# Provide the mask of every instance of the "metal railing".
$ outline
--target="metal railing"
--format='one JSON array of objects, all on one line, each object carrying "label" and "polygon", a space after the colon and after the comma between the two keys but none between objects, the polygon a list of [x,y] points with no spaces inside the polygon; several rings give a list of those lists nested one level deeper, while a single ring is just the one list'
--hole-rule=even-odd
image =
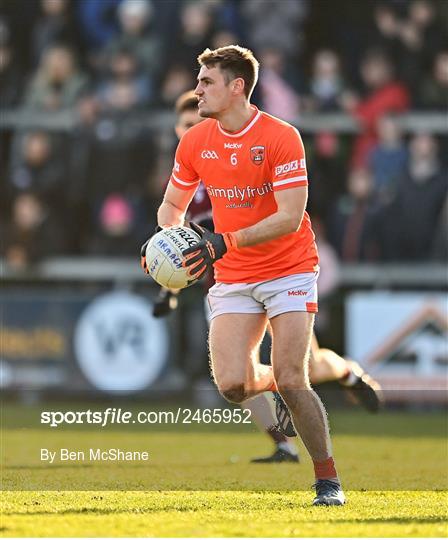
[{"label": "metal railing", "polygon": [[[24,108],[19,108],[12,110],[0,110],[0,130],[13,129],[42,129],[54,131],[70,132],[82,124],[78,112],[73,109],[49,113],[34,111]],[[334,112],[336,113],[304,113],[297,117],[292,123],[304,133],[312,133],[324,131],[332,131],[344,134],[355,134],[362,131],[362,126],[357,119],[344,113]],[[425,131],[440,135],[448,135],[448,110],[421,112],[414,111],[393,118],[405,133]],[[141,126],[160,132],[172,132],[172,127],[176,121],[173,113],[165,110],[151,110],[147,109],[134,115],[130,114],[131,122],[139,122]]]},{"label": "metal railing", "polygon": [[[98,257],[60,257],[46,259],[26,270],[18,271],[8,267],[4,261],[0,261],[2,280],[4,284],[22,282],[90,282],[94,281],[111,282],[153,282],[141,271],[138,258]],[[448,289],[448,269],[446,264],[442,263],[414,263],[370,264],[341,264],[339,286],[346,288],[385,288],[404,287],[425,289],[429,288]]]}]

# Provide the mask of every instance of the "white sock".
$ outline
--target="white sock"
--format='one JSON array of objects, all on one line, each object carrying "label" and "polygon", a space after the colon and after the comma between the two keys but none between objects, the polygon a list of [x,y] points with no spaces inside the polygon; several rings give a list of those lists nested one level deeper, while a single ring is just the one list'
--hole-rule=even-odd
[{"label": "white sock", "polygon": [[295,456],[298,454],[297,450],[294,444],[290,442],[279,442],[277,445],[278,448],[283,451]]},{"label": "white sock", "polygon": [[342,384],[344,386],[352,386],[358,381],[359,377],[355,374],[353,370],[351,368],[349,375],[340,380],[340,384]]}]

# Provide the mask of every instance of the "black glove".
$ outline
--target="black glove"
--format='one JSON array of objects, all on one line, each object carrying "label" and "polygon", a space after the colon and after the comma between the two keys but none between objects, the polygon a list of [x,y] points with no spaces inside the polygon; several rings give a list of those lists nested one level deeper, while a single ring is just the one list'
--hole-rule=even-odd
[{"label": "black glove", "polygon": [[178,302],[177,293],[173,292],[172,290],[161,287],[158,296],[154,302],[153,307],[153,316],[156,318],[164,317],[177,308]]},{"label": "black glove", "polygon": [[151,238],[157,233],[162,230],[162,227],[158,226],[157,225],[154,232],[148,239],[141,247],[140,252],[140,261],[141,267],[145,273],[145,274],[149,274],[149,271],[147,267],[146,258],[146,252],[147,246]]},{"label": "black glove", "polygon": [[181,253],[184,257],[183,266],[189,269],[189,273],[193,279],[197,279],[203,275],[207,268],[212,266],[217,260],[221,259],[228,250],[236,247],[235,235],[231,233],[223,233],[225,234],[214,233],[190,221],[190,228],[201,236],[201,241],[197,244],[188,248]]}]

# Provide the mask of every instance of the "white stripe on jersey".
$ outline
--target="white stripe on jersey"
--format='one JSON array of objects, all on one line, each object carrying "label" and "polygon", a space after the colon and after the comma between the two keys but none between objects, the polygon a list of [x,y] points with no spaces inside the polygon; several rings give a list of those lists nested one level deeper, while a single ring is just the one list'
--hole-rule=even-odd
[{"label": "white stripe on jersey", "polygon": [[172,176],[179,184],[190,187],[194,186],[200,182],[200,179],[196,180],[198,181],[190,182],[186,182],[181,180],[174,175],[174,173],[172,173]]},{"label": "white stripe on jersey", "polygon": [[294,182],[307,180],[307,176],[305,175],[301,176],[300,176],[282,180],[277,181],[273,182],[273,187],[275,187],[291,183],[295,183]]}]

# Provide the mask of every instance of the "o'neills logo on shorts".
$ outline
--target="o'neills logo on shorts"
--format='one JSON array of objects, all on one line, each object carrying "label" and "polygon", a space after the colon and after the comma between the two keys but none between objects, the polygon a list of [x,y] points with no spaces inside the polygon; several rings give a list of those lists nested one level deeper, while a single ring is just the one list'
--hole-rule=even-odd
[{"label": "o'neills logo on shorts", "polygon": [[257,197],[258,196],[263,196],[273,191],[272,182],[266,182],[260,187],[245,186],[241,188],[235,185],[231,188],[216,188],[212,186],[207,186],[207,192],[210,197],[219,198],[226,198],[230,201],[237,200],[242,201]]},{"label": "o'neills logo on shorts", "polygon": [[306,291],[300,290],[289,290],[288,292],[288,296],[306,296],[308,293]]}]

